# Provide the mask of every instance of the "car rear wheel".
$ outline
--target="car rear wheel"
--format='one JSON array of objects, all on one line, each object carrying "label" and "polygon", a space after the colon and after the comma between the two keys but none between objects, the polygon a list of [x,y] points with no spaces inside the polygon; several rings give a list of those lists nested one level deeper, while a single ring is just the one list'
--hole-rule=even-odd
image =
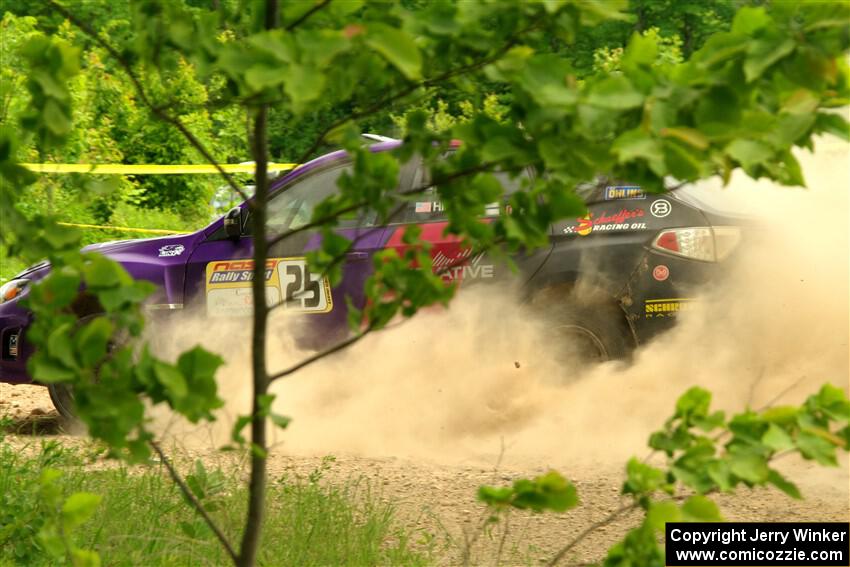
[{"label": "car rear wheel", "polygon": [[600,304],[593,305],[567,304],[556,308],[553,313],[556,336],[564,348],[564,356],[571,356],[576,361],[583,364],[591,364],[627,358],[631,352],[633,343],[627,328],[624,314],[608,305]]},{"label": "car rear wheel", "polygon": [[559,347],[558,352],[559,362],[570,365],[581,364],[590,364],[628,358],[635,344],[624,313],[613,301],[601,297],[582,301],[566,289],[556,287],[541,291],[532,301],[532,306],[551,327],[552,333]]}]

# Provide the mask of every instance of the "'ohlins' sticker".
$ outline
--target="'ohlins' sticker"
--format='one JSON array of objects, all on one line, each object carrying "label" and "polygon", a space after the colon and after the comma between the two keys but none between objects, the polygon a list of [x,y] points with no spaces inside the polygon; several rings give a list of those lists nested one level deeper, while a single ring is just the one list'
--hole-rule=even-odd
[{"label": "'ohlins' sticker", "polygon": [[678,312],[692,310],[696,305],[696,300],[689,298],[672,298],[668,299],[659,299],[645,300],[645,318],[670,317],[674,317]]},{"label": "'ohlins' sticker", "polygon": [[605,188],[604,197],[605,200],[642,200],[646,198],[646,195],[640,186],[610,186]]},{"label": "'ohlins' sticker", "polygon": [[[278,258],[268,259],[264,270],[265,278],[266,302],[270,307],[284,302],[281,307],[286,311],[312,313],[327,313],[333,309],[330,285],[327,278],[311,272],[304,257],[296,258]],[[253,311],[253,302],[251,290],[254,264],[252,260],[214,261],[208,263],[206,269],[206,282],[207,314],[213,316],[250,316]]]},{"label": "'ohlins' sticker", "polygon": [[642,208],[628,209],[625,208],[615,213],[596,216],[592,212],[577,220],[577,224],[563,228],[563,234],[577,234],[583,236],[589,235],[593,232],[620,231],[643,230],[647,228],[645,222],[635,220],[644,217],[645,213]]}]

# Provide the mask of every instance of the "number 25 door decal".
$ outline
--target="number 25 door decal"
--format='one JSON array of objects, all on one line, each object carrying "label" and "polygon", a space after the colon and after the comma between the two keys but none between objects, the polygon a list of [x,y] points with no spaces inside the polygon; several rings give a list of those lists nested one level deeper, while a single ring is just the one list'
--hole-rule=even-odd
[{"label": "number 25 door decal", "polygon": [[[295,258],[272,258],[267,260],[265,272],[267,305],[272,306],[284,302],[280,309],[290,312],[326,313],[332,310],[333,305],[329,282],[327,278],[311,272],[304,257]],[[253,277],[253,260],[227,260],[210,262],[206,267],[206,284],[207,314],[214,316],[249,316],[252,312],[251,284]]]}]

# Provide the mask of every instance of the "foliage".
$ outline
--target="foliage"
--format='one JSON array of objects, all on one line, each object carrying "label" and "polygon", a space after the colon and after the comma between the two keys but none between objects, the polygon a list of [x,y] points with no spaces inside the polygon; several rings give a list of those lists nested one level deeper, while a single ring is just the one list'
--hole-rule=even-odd
[{"label": "foliage", "polygon": [[74,464],[79,462],[54,442],[42,444],[40,452],[33,458],[22,458],[4,444],[0,449],[0,484],[2,497],[0,511],[0,549],[4,550],[2,555],[18,564],[31,564],[41,557],[47,557],[55,564],[68,564],[78,567],[96,567],[100,565],[99,555],[93,551],[78,547],[75,542],[80,539],[77,533],[92,517],[101,501],[101,496],[88,492],[76,491],[66,496],[63,484],[63,473],[57,466]]},{"label": "foliage", "polygon": [[[99,494],[101,499],[94,515],[71,531],[70,543],[86,549],[96,549],[105,565],[124,566],[223,565],[227,560],[207,527],[185,506],[181,494],[166,477],[158,464],[129,468],[99,461],[90,463],[98,448],[76,450],[51,442],[39,447],[17,448],[4,441],[0,447],[0,564],[39,566],[71,565],[51,555],[37,535],[44,525],[59,518],[58,508],[47,506],[39,479],[45,470],[61,471],[61,475],[51,480],[50,487],[67,501],[75,493]],[[351,563],[362,565],[429,565],[428,556],[412,548],[409,535],[399,524],[394,503],[359,478],[334,483],[320,482],[333,463],[329,462],[305,476],[276,476],[269,492],[270,519],[264,549],[258,561],[262,565],[302,567]],[[239,463],[220,463],[222,468],[186,463],[186,479],[228,533],[238,533],[244,508],[244,487],[239,484]]]},{"label": "foliage", "polygon": [[[668,36],[662,36],[658,27],[652,27],[640,33],[643,38],[655,43],[657,47],[655,64],[660,65],[675,64],[683,62],[681,49],[682,41],[678,35]],[[621,63],[625,48],[620,47],[610,48],[605,46],[593,51],[594,71],[608,73],[621,71]]]},{"label": "foliage", "polygon": [[[751,487],[772,485],[794,499],[803,498],[796,485],[770,465],[778,458],[795,455],[825,466],[837,466],[836,450],[850,451],[850,401],[842,389],[827,383],[800,406],[772,407],[759,412],[749,409],[728,419],[723,411],[710,411],[711,393],[695,386],[678,399],[673,416],[665,422],[664,427],[650,436],[648,446],[666,456],[665,466],[651,465],[652,456],[642,460],[633,457],[627,464],[622,494],[632,500],[632,506],[614,513],[613,518],[624,511],[639,508],[645,513],[642,522],[609,550],[603,565],[614,567],[664,565],[664,552],[658,542],[667,522],[709,522],[722,520],[722,515],[711,494],[734,492],[741,485]],[[511,488],[481,486],[478,498],[497,513],[510,507],[543,511],[565,512],[577,503],[576,487],[555,472],[533,480],[518,479]],[[572,546],[572,542],[551,561],[555,564]]]}]

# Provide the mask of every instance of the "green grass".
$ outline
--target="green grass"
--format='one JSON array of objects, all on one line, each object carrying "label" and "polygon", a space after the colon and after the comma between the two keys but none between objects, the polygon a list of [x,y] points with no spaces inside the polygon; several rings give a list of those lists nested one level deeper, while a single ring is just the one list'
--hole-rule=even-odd
[{"label": "green grass", "polygon": [[[104,497],[93,516],[74,531],[71,537],[75,546],[99,552],[103,566],[174,566],[227,565],[228,558],[212,534],[187,505],[160,465],[137,467],[113,466],[98,469],[84,463],[80,452],[49,443],[28,452],[0,443],[0,565],[56,565],[55,561],[42,548],[38,535],[43,517],[51,512],[40,504],[39,476],[44,467],[56,468],[64,473],[58,482],[65,496],[81,491],[95,493]],[[382,500],[369,486],[356,480],[338,485],[322,480],[324,469],[318,469],[306,478],[270,478],[267,519],[258,565],[271,566],[366,565],[428,565],[431,558],[413,548],[405,531],[397,522],[393,505]],[[186,478],[232,541],[237,543],[245,507],[245,492],[239,480],[244,470],[209,470],[196,463]]]}]

